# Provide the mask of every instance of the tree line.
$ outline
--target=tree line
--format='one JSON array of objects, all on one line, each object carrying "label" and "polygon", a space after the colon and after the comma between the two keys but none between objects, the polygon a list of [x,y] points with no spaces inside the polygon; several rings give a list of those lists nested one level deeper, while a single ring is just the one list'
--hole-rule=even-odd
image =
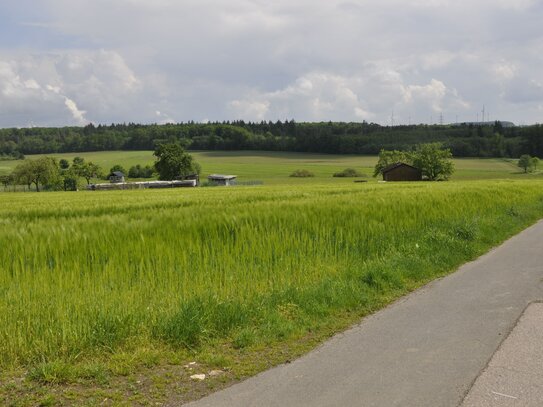
[{"label": "tree line", "polygon": [[109,175],[119,171],[130,178],[151,178],[157,175],[159,180],[168,180],[183,179],[189,175],[200,174],[201,167],[185,149],[178,143],[157,144],[154,154],[156,159],[153,166],[143,166],[138,164],[131,167],[128,172],[119,164],[114,165],[106,174],[99,165],[80,157],[75,157],[71,163],[65,159],[58,160],[52,157],[45,156],[35,159],[26,159],[16,166],[12,173],[0,176],[0,182],[4,187],[4,191],[8,190],[10,186],[14,188],[18,185],[24,185],[30,190],[33,184],[37,193],[44,189],[53,190],[75,191],[79,188],[81,179],[84,179],[89,186],[92,179],[107,179]]},{"label": "tree line", "polygon": [[82,127],[0,129],[0,159],[20,158],[27,154],[48,154],[55,153],[123,150],[153,150],[160,144],[176,142],[191,150],[258,150],[348,154],[363,154],[376,155],[382,150],[413,150],[417,144],[439,142],[457,157],[504,157],[517,158],[524,154],[543,157],[543,125],[520,127],[505,127],[499,121],[491,125],[437,125],[383,126],[373,123],[351,123],[339,122],[299,123],[293,121],[261,122],[228,121],[202,124],[193,122],[161,125],[143,125],[134,123],[105,125],[89,125]]}]

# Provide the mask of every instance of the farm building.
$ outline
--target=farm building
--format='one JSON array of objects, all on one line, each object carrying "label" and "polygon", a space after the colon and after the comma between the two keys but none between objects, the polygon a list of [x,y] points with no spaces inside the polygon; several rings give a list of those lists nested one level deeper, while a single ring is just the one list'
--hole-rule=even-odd
[{"label": "farm building", "polygon": [[228,186],[235,185],[237,176],[233,175],[227,175],[213,174],[208,176],[208,181],[216,185],[224,186]]},{"label": "farm building", "polygon": [[195,181],[195,185],[197,186],[201,185],[200,184],[199,174],[195,173],[196,174],[190,174],[182,177],[180,180],[186,180]]},{"label": "farm building", "polygon": [[92,191],[101,190],[115,190],[138,189],[150,189],[169,188],[197,187],[197,180],[175,180],[173,181],[155,181],[127,182],[104,183],[98,184],[91,184],[87,186],[87,189]]},{"label": "farm building", "polygon": [[123,183],[125,182],[125,178],[124,174],[120,171],[115,171],[111,173],[110,173],[108,177],[110,183]]},{"label": "farm building", "polygon": [[421,170],[403,162],[399,162],[394,164],[390,165],[382,170],[383,178],[384,181],[418,181],[422,180],[422,174]]}]

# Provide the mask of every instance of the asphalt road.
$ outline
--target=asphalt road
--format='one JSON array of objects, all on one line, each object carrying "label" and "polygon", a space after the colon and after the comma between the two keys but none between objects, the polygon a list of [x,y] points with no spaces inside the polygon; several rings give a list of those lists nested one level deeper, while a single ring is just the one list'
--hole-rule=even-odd
[{"label": "asphalt road", "polygon": [[433,407],[445,407],[458,406],[529,303],[543,298],[543,222],[539,222],[477,260],[463,266],[455,273],[433,282],[383,310],[363,320],[361,324],[336,336],[319,348],[290,364],[279,366],[187,406],[193,407],[298,406],[322,407],[326,406]]},{"label": "asphalt road", "polygon": [[481,375],[477,379],[461,407],[539,407],[543,405],[543,303],[532,303],[526,310],[517,325],[492,358],[489,364]]}]

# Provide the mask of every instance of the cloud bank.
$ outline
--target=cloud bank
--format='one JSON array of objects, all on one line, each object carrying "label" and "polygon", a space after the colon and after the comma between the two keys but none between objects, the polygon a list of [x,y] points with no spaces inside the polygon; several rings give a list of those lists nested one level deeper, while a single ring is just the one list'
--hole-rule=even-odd
[{"label": "cloud bank", "polygon": [[311,1],[211,0],[94,0],[44,0],[39,6],[29,0],[7,0],[0,7],[0,126],[57,125],[121,122],[163,122],[194,120],[320,120],[371,121],[390,125],[394,113],[395,123],[437,122],[442,115],[447,122],[480,118],[483,104],[489,119],[511,120],[520,123],[541,122],[543,107],[543,31],[539,28],[543,15],[543,2],[536,0],[475,0],[468,3],[449,0]]}]

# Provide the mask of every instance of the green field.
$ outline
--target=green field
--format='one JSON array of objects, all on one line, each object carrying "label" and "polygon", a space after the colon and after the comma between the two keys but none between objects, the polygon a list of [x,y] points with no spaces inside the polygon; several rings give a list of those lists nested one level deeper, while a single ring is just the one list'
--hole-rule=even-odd
[{"label": "green field", "polygon": [[[114,405],[144,405],[153,401],[190,399],[303,352],[329,335],[404,294],[470,260],[543,216],[543,180],[457,181],[439,183],[377,184],[332,183],[331,173],[359,161],[359,168],[370,168],[375,158],[304,155],[261,153],[197,153],[207,172],[234,172],[245,178],[281,183],[290,180],[284,175],[299,167],[312,169],[321,177],[305,185],[267,185],[254,187],[63,193],[0,193],[0,349],[0,405],[97,404],[106,397]],[[508,164],[494,160],[462,160],[466,177],[475,172],[511,174],[516,170]],[[87,159],[111,163],[141,160],[146,154],[117,156],[100,153]],[[196,384],[189,379],[190,374],[220,368],[226,373],[218,379]],[[189,372],[184,365],[195,360],[197,369]]]},{"label": "green field", "polygon": [[[214,152],[193,152],[194,157],[202,166],[204,177],[213,173],[231,174],[238,175],[240,181],[258,180],[268,184],[300,184],[329,182],[330,183],[351,183],[353,179],[344,179],[332,178],[333,173],[338,172],[349,167],[355,168],[368,175],[370,181],[375,179],[371,176],[378,157],[371,156],[331,155],[300,153],[239,151],[230,152],[212,151]],[[481,179],[517,179],[541,177],[541,173],[525,175],[511,160],[499,159],[454,159],[456,170],[452,180]],[[120,164],[127,170],[132,166],[137,164],[144,165],[154,163],[154,158],[151,151],[114,151],[110,152],[54,154],[50,155],[57,158],[64,158],[70,161],[77,155],[98,164],[106,171],[116,164]],[[311,171],[315,174],[315,178],[297,179],[288,177],[296,169],[306,169]],[[0,161],[0,174],[9,172],[17,165],[18,161]],[[37,156],[27,156],[32,158]]]}]

